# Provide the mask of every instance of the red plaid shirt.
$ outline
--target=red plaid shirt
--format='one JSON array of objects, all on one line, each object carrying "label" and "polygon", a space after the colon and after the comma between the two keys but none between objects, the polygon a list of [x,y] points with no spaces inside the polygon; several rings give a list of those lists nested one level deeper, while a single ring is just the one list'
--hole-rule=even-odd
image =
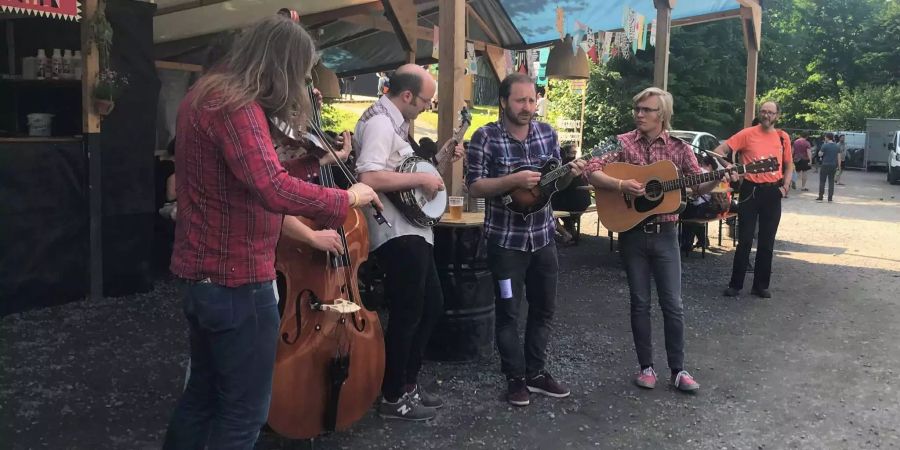
[{"label": "red plaid shirt", "polygon": [[196,108],[191,105],[194,97],[190,92],[179,106],[176,130],[176,172],[178,207],[174,246],[170,269],[177,276],[190,280],[210,278],[213,282],[230,287],[274,279],[275,247],[281,232],[283,213],[313,218],[319,226],[335,228],[344,221],[348,208],[348,195],[344,190],[324,188],[310,183],[320,173],[316,158],[303,158],[286,163],[292,173],[308,181],[292,177],[279,161],[272,143],[265,114],[259,104],[251,103],[232,112],[217,108],[219,99],[207,100]]},{"label": "red plaid shirt", "polygon": [[[675,138],[670,137],[667,131],[663,131],[653,142],[648,142],[637,130],[616,136],[623,147],[622,151],[613,153],[600,158],[594,158],[589,161],[584,172],[586,178],[594,171],[601,170],[608,162],[623,162],[638,165],[648,165],[659,161],[666,160],[673,162],[680,172],[680,176],[701,174],[701,169],[694,154],[689,145]],[[662,214],[655,217],[653,222],[674,222],[678,220],[678,214]]]}]

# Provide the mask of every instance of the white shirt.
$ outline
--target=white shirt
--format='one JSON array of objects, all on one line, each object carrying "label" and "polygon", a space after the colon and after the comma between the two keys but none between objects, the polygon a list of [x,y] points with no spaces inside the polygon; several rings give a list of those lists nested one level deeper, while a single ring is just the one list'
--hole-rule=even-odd
[{"label": "white shirt", "polygon": [[[358,173],[378,171],[394,171],[406,157],[414,155],[414,151],[408,142],[399,134],[408,135],[409,124],[404,119],[401,113],[387,96],[383,96],[363,114],[355,129],[355,137],[361,145],[356,163]],[[383,215],[394,227],[377,224],[368,206],[365,214],[368,223],[370,250],[373,251],[389,240],[400,236],[413,235],[422,236],[428,243],[433,245],[433,232],[431,227],[421,227],[410,222],[406,218],[383,193],[379,192],[379,198],[384,206]],[[387,114],[378,113],[372,114],[374,109],[385,109]]]},{"label": "white shirt", "polygon": [[548,100],[544,97],[540,97],[536,102],[536,114],[542,118],[546,117],[546,112],[548,105]]}]

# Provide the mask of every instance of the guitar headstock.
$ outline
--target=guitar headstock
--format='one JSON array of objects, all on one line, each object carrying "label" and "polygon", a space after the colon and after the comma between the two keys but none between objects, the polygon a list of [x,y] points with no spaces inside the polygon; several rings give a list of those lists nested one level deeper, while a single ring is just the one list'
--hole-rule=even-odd
[{"label": "guitar headstock", "polygon": [[743,166],[743,173],[761,173],[775,171],[779,169],[780,165],[778,160],[774,155],[766,158],[750,162]]},{"label": "guitar headstock", "polygon": [[467,130],[471,124],[472,116],[470,111],[464,106],[463,106],[459,114],[459,124],[458,128],[454,132],[454,139],[461,144]]},{"label": "guitar headstock", "polygon": [[620,151],[622,148],[621,143],[615,137],[610,137],[593,148],[583,157],[586,159],[604,157],[602,156]]}]

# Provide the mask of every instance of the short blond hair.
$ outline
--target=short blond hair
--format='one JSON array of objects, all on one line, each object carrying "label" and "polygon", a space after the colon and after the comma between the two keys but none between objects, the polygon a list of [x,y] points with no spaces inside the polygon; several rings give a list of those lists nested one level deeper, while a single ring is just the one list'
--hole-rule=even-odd
[{"label": "short blond hair", "polygon": [[672,95],[666,91],[656,87],[650,87],[643,90],[633,97],[633,105],[636,106],[640,102],[652,96],[656,96],[659,100],[660,113],[663,123],[663,128],[666,130],[672,130],[671,122],[673,114],[673,108],[674,100]]}]

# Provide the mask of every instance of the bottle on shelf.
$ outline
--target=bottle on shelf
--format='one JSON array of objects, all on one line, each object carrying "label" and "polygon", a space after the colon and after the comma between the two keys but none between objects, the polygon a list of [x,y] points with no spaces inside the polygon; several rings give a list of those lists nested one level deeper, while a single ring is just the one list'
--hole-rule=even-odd
[{"label": "bottle on shelf", "polygon": [[62,57],[60,49],[57,48],[53,50],[51,61],[51,78],[55,80],[60,78],[62,66]]},{"label": "bottle on shelf", "polygon": [[61,79],[73,79],[72,64],[72,50],[66,49],[63,55],[62,60]]},{"label": "bottle on shelf", "polygon": [[44,49],[39,49],[36,59],[36,70],[37,76],[35,77],[39,80],[42,80],[48,77],[47,71],[48,67],[48,62],[45,51]]},{"label": "bottle on shelf", "polygon": [[76,50],[72,58],[72,73],[74,79],[81,80],[82,76],[82,55],[80,50]]}]

